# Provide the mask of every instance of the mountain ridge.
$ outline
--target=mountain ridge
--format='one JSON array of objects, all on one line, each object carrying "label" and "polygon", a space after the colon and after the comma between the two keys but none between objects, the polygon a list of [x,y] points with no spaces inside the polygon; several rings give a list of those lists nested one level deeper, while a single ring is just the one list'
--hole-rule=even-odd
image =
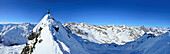
[{"label": "mountain ridge", "polygon": [[[54,19],[50,14],[46,14],[38,24],[32,24],[28,23],[20,24],[11,24],[1,25],[0,23],[0,32],[1,38],[2,44],[0,42],[0,52],[6,54],[20,54],[18,53],[25,54],[31,54],[29,53],[36,54],[49,54],[47,53],[54,54],[102,54],[137,54],[148,54],[152,53],[157,54],[163,53],[165,54],[170,53],[170,51],[168,50],[170,42],[168,39],[170,38],[170,28],[166,28],[146,27],[143,26],[139,27],[131,27],[123,25],[119,26],[111,25],[100,26],[96,25],[92,25],[85,23],[78,23],[70,22],[62,24],[61,22]],[[20,41],[13,40],[11,40],[16,38],[16,36],[25,37],[24,41],[25,40],[29,40],[24,42]],[[6,38],[2,38],[3,37],[11,37],[11,39]],[[1,34],[7,34],[10,36],[4,35]],[[12,42],[8,43],[8,42],[8,41],[13,41]],[[16,31],[15,28],[19,28]],[[21,28],[29,29],[25,30]],[[16,32],[12,32],[13,29]],[[15,36],[11,36],[12,33]],[[22,36],[21,35],[21,34],[26,34]],[[22,39],[24,38],[20,38],[18,39]],[[7,43],[9,44],[3,44]],[[21,32],[24,31],[23,33]],[[14,33],[17,32],[19,33]],[[10,51],[5,51],[8,50]]]}]

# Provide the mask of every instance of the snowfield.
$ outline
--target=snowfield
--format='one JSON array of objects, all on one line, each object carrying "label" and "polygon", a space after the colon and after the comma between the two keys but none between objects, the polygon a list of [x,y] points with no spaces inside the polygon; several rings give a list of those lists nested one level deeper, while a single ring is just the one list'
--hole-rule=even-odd
[{"label": "snowfield", "polygon": [[66,23],[63,25],[71,30],[71,33],[76,34],[76,35],[88,40],[91,42],[100,43],[98,44],[109,43],[107,44],[115,43],[119,45],[124,45],[125,43],[133,41],[137,39],[142,36],[145,32],[148,33],[153,33],[157,36],[165,33],[166,31],[167,33],[168,28],[152,28],[141,26],[143,27],[131,27],[123,25],[119,26],[112,25],[100,26],[94,25],[90,25],[86,23],[79,23],[81,24],[73,22],[70,22]]},{"label": "snowfield", "polygon": [[170,28],[147,27],[142,26],[140,27],[131,27],[123,25],[119,26],[111,25],[102,26],[96,25],[90,25],[86,23],[80,23],[70,22],[62,24],[61,22],[54,19],[50,14],[46,14],[42,20],[37,24],[26,23],[14,24],[0,24],[0,53],[3,54],[52,54],[170,54]]},{"label": "snowfield", "polygon": [[18,45],[10,46],[6,46],[2,44],[0,44],[0,53],[3,54],[20,54],[20,53],[24,47],[25,45],[26,44]]},{"label": "snowfield", "polygon": [[24,23],[19,23],[15,24],[16,23],[12,24],[0,24],[0,43],[1,41],[0,46],[0,53],[3,54],[19,54],[22,50],[24,48],[25,44],[28,40],[27,38],[32,30],[36,24]]},{"label": "snowfield", "polygon": [[32,30],[34,28],[35,24],[26,23],[22,23],[20,24],[0,24],[0,29],[1,27],[0,32],[0,41],[5,45],[22,44],[24,44],[29,40],[27,38]]}]

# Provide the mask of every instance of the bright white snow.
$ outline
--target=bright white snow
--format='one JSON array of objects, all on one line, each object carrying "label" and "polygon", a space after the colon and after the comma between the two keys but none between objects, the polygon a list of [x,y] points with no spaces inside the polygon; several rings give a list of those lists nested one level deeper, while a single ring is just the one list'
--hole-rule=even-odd
[{"label": "bright white snow", "polygon": [[[30,50],[33,46],[33,50],[32,54],[169,54],[170,52],[169,47],[170,49],[170,28],[165,28],[147,27],[143,27],[145,26],[139,27],[129,27],[124,25],[120,26],[109,25],[105,26],[90,25],[85,23],[77,24],[79,23],[65,23],[65,28],[60,21],[56,21],[50,14],[46,14],[43,19],[35,26],[35,24],[23,23],[25,24],[0,24],[0,39],[3,43],[0,43],[0,53],[3,54],[20,54],[26,45]],[[35,38],[32,40],[28,40],[27,38],[31,33],[32,29],[36,34],[39,34],[37,38]],[[13,45],[14,44],[14,46],[10,46],[8,45]],[[19,45],[15,45],[16,44],[21,44]],[[39,29],[43,28],[42,29],[42,30]],[[27,44],[24,43],[28,42],[27,43]],[[152,34],[151,36],[149,35]],[[42,40],[41,42],[39,41]]]}]

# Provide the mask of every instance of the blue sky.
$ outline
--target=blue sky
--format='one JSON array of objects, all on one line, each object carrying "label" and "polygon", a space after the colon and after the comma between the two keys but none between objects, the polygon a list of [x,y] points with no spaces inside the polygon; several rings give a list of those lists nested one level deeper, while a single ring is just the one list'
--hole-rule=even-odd
[{"label": "blue sky", "polygon": [[0,23],[9,22],[21,22],[38,23],[47,12],[48,9],[50,9],[51,14],[56,20],[60,20],[62,23],[67,22],[77,22],[79,23],[84,22],[89,24],[106,25],[111,25],[109,24],[118,25],[122,25],[122,24],[130,26],[140,26],[144,25],[150,27],[170,27],[170,1],[166,0],[0,0]]}]

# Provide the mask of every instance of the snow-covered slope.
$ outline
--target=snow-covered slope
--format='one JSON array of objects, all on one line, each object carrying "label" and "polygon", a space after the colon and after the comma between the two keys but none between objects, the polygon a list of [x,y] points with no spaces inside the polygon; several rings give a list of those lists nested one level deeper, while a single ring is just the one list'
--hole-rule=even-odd
[{"label": "snow-covered slope", "polygon": [[14,23],[7,23],[9,24],[5,23],[7,24],[0,24],[0,43],[1,41],[0,46],[0,54],[19,54],[22,50],[24,48],[25,44],[28,40],[27,38],[36,24],[26,23],[16,23],[18,24]]},{"label": "snow-covered slope", "polygon": [[20,45],[8,46],[1,44],[0,45],[0,54],[20,54],[21,53],[23,48],[24,48],[25,44]]},{"label": "snow-covered slope", "polygon": [[32,34],[27,38],[30,39],[25,47],[22,52],[23,53],[41,54],[63,54],[67,53],[76,54],[83,53],[81,54],[86,54],[89,52],[85,52],[80,43],[75,40],[74,38],[70,37],[68,33],[59,21],[54,20],[50,15],[51,14],[46,14],[48,15],[45,15],[43,19],[37,24],[33,30]]},{"label": "snow-covered slope", "polygon": [[141,26],[140,28],[145,32],[149,33],[153,33],[157,36],[161,35],[165,33],[169,30],[170,30],[170,28],[157,27],[147,27]]},{"label": "snow-covered slope", "polygon": [[84,23],[78,23],[70,22],[63,24],[59,21],[55,20],[50,14],[46,14],[42,20],[37,24],[24,23],[22,24],[0,24],[0,31],[1,39],[2,43],[0,43],[0,54],[31,54],[29,53],[36,54],[163,54],[169,54],[170,52],[169,47],[170,49],[170,28],[145,27],[143,26],[141,27],[131,27],[123,25],[121,26],[108,25],[104,26],[91,25]]},{"label": "snow-covered slope", "polygon": [[18,24],[0,24],[0,40],[3,44],[7,45],[20,44],[25,44],[26,43],[28,39],[27,38],[32,30],[34,28],[35,24],[25,23],[22,23]]},{"label": "snow-covered slope", "polygon": [[159,53],[168,54],[170,53],[169,46],[170,48],[170,31],[167,31],[167,32],[161,35],[157,36],[155,36],[155,34],[146,33],[138,39],[131,42],[129,42],[123,45],[118,45],[113,43],[111,44],[100,44],[92,42],[90,42],[90,41],[86,39],[82,39],[82,37],[80,36],[78,36],[74,34],[72,34],[72,37],[76,39],[80,44],[81,42],[81,44],[85,50],[91,54],[161,54]]},{"label": "snow-covered slope", "polygon": [[156,36],[152,34],[153,35],[149,34],[146,34],[138,39],[132,42],[130,42],[124,45],[127,46],[128,46],[132,48],[133,49],[135,49],[130,53],[141,54],[169,54],[170,52],[169,47],[170,49],[170,39],[169,41],[170,37],[170,31],[167,31],[167,32],[161,35],[157,36]]},{"label": "snow-covered slope", "polygon": [[[70,22],[63,24],[70,29],[72,33],[82,37],[84,39],[88,39],[89,41],[101,44],[104,43],[115,43],[121,45],[122,45],[128,42],[133,41],[137,39],[142,36],[145,32],[156,33],[157,35],[165,33],[167,29],[163,28],[165,29],[161,28],[150,28],[142,26],[143,27],[129,27],[124,25],[120,26],[109,25],[105,26],[90,25],[86,23],[79,23]],[[146,30],[148,31],[145,31]]]}]

